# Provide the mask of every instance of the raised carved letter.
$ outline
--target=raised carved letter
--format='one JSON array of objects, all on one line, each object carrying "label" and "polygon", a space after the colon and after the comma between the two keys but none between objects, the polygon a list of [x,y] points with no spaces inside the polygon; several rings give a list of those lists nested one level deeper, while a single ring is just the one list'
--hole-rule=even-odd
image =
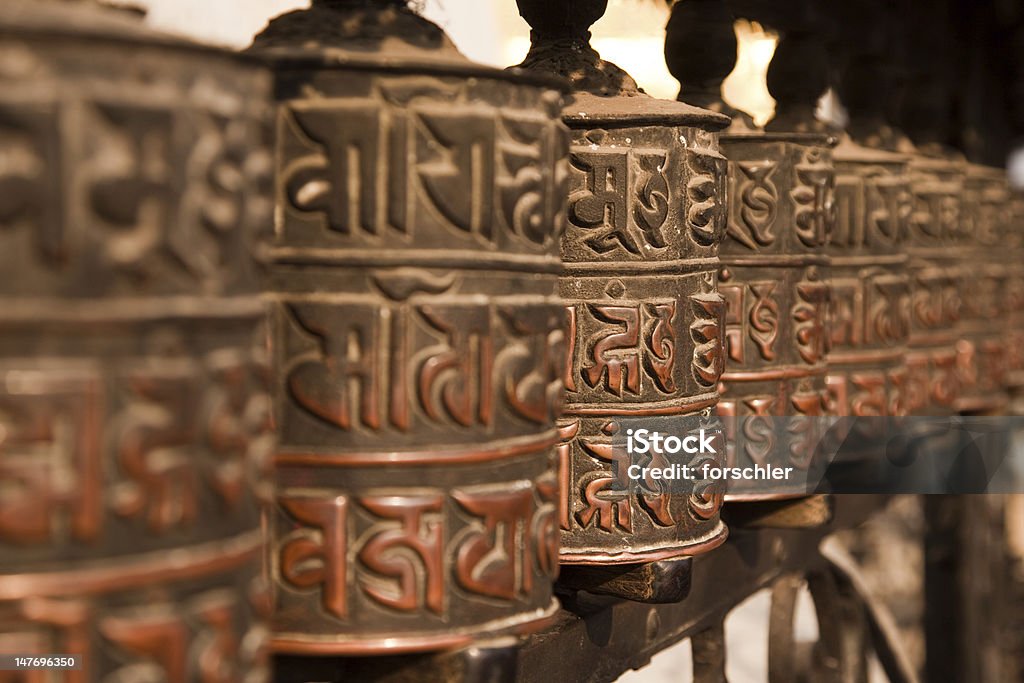
[{"label": "raised carved letter", "polygon": [[471,530],[460,543],[456,558],[456,575],[460,585],[472,592],[512,601],[519,593],[528,594],[532,587],[532,559],[528,556],[533,546],[530,524],[534,508],[533,487],[531,482],[525,481],[477,490],[455,490],[452,497],[469,513],[482,520],[482,528]]},{"label": "raised carved letter", "polygon": [[280,546],[280,575],[288,583],[298,588],[310,588],[322,585],[322,604],[329,613],[343,619],[348,616],[347,557],[347,528],[348,500],[343,496],[324,498],[300,497],[281,497],[278,504],[293,518],[303,524],[319,530],[319,538],[312,537],[305,528],[295,532]]},{"label": "raised carved letter", "polygon": [[380,604],[400,611],[413,612],[422,606],[439,615],[443,612],[444,597],[443,554],[443,523],[440,517],[443,501],[440,495],[387,495],[360,498],[359,502],[368,511],[380,518],[373,531],[358,553],[358,559],[370,574],[360,577],[363,591]]}]

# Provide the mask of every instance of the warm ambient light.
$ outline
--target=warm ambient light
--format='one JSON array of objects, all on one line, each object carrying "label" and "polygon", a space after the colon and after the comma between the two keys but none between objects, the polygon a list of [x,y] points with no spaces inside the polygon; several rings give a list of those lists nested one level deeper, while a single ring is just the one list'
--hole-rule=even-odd
[{"label": "warm ambient light", "polygon": [[778,42],[778,35],[765,30],[759,23],[739,20],[734,24],[738,41],[738,54],[737,63],[732,73],[728,76],[723,85],[724,98],[729,104],[750,114],[758,125],[763,125],[769,121],[774,113],[775,101],[768,92],[766,82],[766,74]]},{"label": "warm ambient light", "polygon": [[[645,91],[655,97],[674,99],[679,92],[679,83],[671,76],[663,59],[664,39],[664,27],[668,17],[668,7],[659,3],[612,2],[604,18],[593,27],[592,44],[604,58],[617,64],[631,74]],[[758,125],[763,125],[773,116],[775,104],[766,87],[766,73],[778,42],[778,35],[767,30],[757,23],[739,19],[735,25],[738,44],[737,65],[723,84],[724,99],[731,105],[750,114]],[[507,38],[504,45],[505,63],[518,63],[529,49],[529,40],[527,36],[515,35]],[[660,26],[658,31],[646,31],[647,35],[633,35],[630,28],[636,26]],[[641,12],[646,15],[642,21],[634,17],[626,20],[626,9],[633,13]]]}]

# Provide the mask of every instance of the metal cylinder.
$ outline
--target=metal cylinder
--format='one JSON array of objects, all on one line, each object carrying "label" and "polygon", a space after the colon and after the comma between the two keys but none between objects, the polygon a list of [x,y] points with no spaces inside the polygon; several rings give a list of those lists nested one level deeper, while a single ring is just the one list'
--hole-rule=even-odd
[{"label": "metal cylinder", "polygon": [[276,589],[273,646],[276,652],[299,654],[367,654],[460,646],[476,638],[538,629],[558,608],[551,589],[557,571],[558,489],[553,459],[564,372],[564,311],[557,297],[558,243],[564,218],[567,136],[559,118],[562,81],[481,67],[462,58],[439,28],[399,3],[336,0],[277,17],[256,39],[254,51],[274,65],[278,92],[275,231],[268,247],[277,416],[282,441],[277,454],[277,506],[271,522],[270,568]]},{"label": "metal cylinder", "polygon": [[907,245],[909,274],[911,282],[910,329],[907,358],[907,377],[903,403],[908,415],[951,415],[960,389],[957,368],[958,321],[960,314],[960,266],[956,245],[960,219],[960,203],[963,185],[963,165],[955,161],[915,154],[908,167],[912,205],[908,221]]},{"label": "metal cylinder", "polygon": [[1006,346],[1005,329],[1005,294],[1007,281],[1007,266],[999,250],[1008,248],[1003,240],[1009,221],[1009,190],[1005,170],[968,163],[963,187],[960,241],[959,245],[961,315],[958,327],[957,362],[960,390],[955,406],[958,412],[979,415],[993,415],[1005,412],[1009,400],[1004,384]]},{"label": "metal cylinder", "polygon": [[862,147],[845,138],[834,151],[836,175],[836,227],[827,249],[832,261],[831,323],[832,343],[829,359],[828,388],[835,415],[855,417],[898,416],[905,414],[903,391],[906,375],[905,357],[910,321],[910,293],[905,244],[906,224],[910,208],[905,156]]},{"label": "metal cylinder", "polygon": [[[830,260],[824,251],[835,220],[832,142],[827,135],[808,133],[753,133],[722,136],[722,150],[730,162],[730,212],[726,237],[722,246],[719,285],[727,304],[725,325],[726,363],[717,413],[726,418],[729,463],[736,466],[769,465],[807,469],[823,435],[824,421],[819,418],[830,414],[826,378],[829,340]],[[731,481],[726,500],[751,500],[791,495],[795,492],[773,494],[754,482]],[[791,417],[784,431],[777,428],[774,417]]]},{"label": "metal cylinder", "polygon": [[1006,372],[1004,376],[1004,383],[1011,397],[1010,415],[1024,415],[1024,191],[1018,188],[1013,191],[1010,200],[1010,221],[1004,237],[1007,248],[1003,256],[1008,269],[1008,282],[1005,290],[1006,328]]},{"label": "metal cylinder", "polygon": [[[586,29],[604,10],[601,2],[542,3],[520,0],[519,9],[534,28],[531,50],[522,66],[532,71],[567,76],[574,86],[562,115],[572,134],[568,219],[561,249],[566,271],[559,286],[569,312],[569,369],[566,378],[566,412],[560,424],[561,562],[570,564],[631,563],[677,558],[712,548],[723,542],[727,531],[719,517],[723,488],[721,481],[697,481],[691,492],[672,491],[671,482],[656,479],[627,482],[625,454],[611,444],[625,429],[620,422],[632,418],[709,416],[718,400],[718,384],[723,367],[722,326],[724,302],[717,289],[718,251],[726,219],[726,162],[719,152],[716,131],[729,124],[727,117],[677,102],[654,99],[639,92],[634,81],[616,66],[602,60],[589,44]],[[717,461],[714,455],[695,455],[691,465]]]},{"label": "metal cylinder", "polygon": [[[262,574],[261,504],[268,496],[266,472],[273,450],[263,308],[249,246],[269,217],[269,150],[265,144],[270,82],[260,69],[229,54],[148,32],[126,15],[94,6],[36,0],[8,0],[0,5],[0,271],[0,504],[0,654],[77,655],[81,668],[67,672],[67,680],[264,680],[268,589]],[[38,671],[23,680],[51,680]]]}]

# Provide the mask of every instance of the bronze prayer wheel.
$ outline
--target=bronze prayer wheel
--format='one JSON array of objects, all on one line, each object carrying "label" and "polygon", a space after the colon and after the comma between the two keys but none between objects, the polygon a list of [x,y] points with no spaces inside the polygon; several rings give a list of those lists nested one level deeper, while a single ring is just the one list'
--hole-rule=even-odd
[{"label": "bronze prayer wheel", "polygon": [[836,225],[827,251],[832,258],[831,325],[832,343],[829,358],[828,388],[835,415],[855,417],[904,415],[903,392],[906,376],[906,351],[910,322],[910,290],[905,247],[906,226],[910,211],[910,198],[905,156],[863,147],[845,137],[834,152],[836,175]]},{"label": "bronze prayer wheel", "polygon": [[1007,332],[1006,337],[1006,361],[1004,381],[1013,403],[1009,414],[1016,415],[1024,415],[1024,191],[1015,188],[1010,199],[1009,225],[1004,239],[1008,248],[1005,254],[1008,267],[1008,281],[1005,293],[1006,319]]},{"label": "bronze prayer wheel", "polygon": [[565,363],[564,308],[557,297],[558,243],[564,220],[567,136],[559,117],[561,80],[474,65],[458,53],[441,30],[396,1],[337,0],[279,16],[255,39],[254,51],[274,65],[278,92],[275,231],[268,247],[277,414],[281,443],[277,456],[277,506],[271,522],[270,568],[276,589],[273,649],[292,654],[368,654],[461,646],[477,638],[539,628],[558,608],[551,591],[558,564],[558,489],[554,460]]},{"label": "bronze prayer wheel", "polygon": [[[0,527],[0,654],[78,656],[82,667],[59,679],[71,681],[153,680],[264,680],[269,590],[263,577],[261,516],[273,448],[262,300],[249,246],[269,219],[269,150],[265,144],[270,82],[262,71],[239,57],[144,30],[129,15],[85,3],[9,0],[0,5],[0,266]],[[57,675],[36,671],[4,680],[58,680]]]},{"label": "bronze prayer wheel", "polygon": [[957,369],[958,320],[960,315],[960,266],[957,253],[957,239],[960,221],[960,203],[963,185],[963,165],[953,160],[914,154],[908,168],[912,203],[908,224],[907,244],[909,274],[911,279],[910,332],[907,357],[907,377],[904,396],[904,407],[909,415],[950,415],[955,409],[954,405],[960,390]]},{"label": "bronze prayer wheel", "polygon": [[[626,72],[602,59],[589,45],[589,25],[603,14],[604,2],[547,2],[519,0],[520,12],[533,28],[531,50],[521,66],[532,71],[567,76],[574,86],[562,115],[572,134],[568,219],[561,252],[566,271],[559,286],[569,312],[569,369],[565,380],[567,407],[560,425],[561,536],[561,562],[570,564],[633,563],[682,557],[710,549],[723,541],[727,532],[719,517],[722,482],[698,481],[689,494],[670,490],[670,482],[645,480],[622,486],[627,464],[611,442],[621,431],[620,419],[709,415],[718,400],[718,384],[723,366],[722,329],[724,302],[717,289],[718,251],[726,219],[726,162],[719,152],[716,132],[728,124],[728,118],[706,110],[643,95]],[[718,460],[712,455],[695,455],[690,464]]]},{"label": "bronze prayer wheel", "polygon": [[1009,223],[1009,188],[1004,170],[975,164],[967,164],[962,198],[961,237],[958,252],[960,259],[960,314],[957,362],[960,390],[955,406],[959,412],[984,415],[999,414],[1005,411],[1009,400],[1004,385],[1004,360],[1006,352],[1004,297],[1007,281],[1007,267],[998,250],[1007,248],[1002,239]]},{"label": "bronze prayer wheel", "polygon": [[[835,219],[832,139],[816,133],[751,133],[722,135],[722,150],[730,162],[730,211],[727,233],[722,246],[719,285],[727,304],[725,327],[726,355],[718,414],[728,418],[742,418],[742,422],[726,420],[731,465],[746,467],[761,463],[807,470],[823,435],[821,416],[828,415],[827,356],[829,342],[828,320],[830,259],[824,252]],[[727,501],[773,497],[769,491],[745,491],[743,481],[730,486]],[[774,417],[791,417],[785,430],[776,429]]]}]

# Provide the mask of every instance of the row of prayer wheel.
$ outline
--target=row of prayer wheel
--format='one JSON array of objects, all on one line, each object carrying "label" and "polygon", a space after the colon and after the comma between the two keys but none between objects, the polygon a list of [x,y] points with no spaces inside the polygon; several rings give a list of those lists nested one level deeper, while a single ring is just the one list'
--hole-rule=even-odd
[{"label": "row of prayer wheel", "polygon": [[[1024,197],[1010,192],[1005,173],[945,155],[867,145],[779,117],[765,132],[707,97],[698,106],[652,98],[589,45],[589,27],[605,12],[603,0],[518,0],[532,31],[531,52],[517,69],[498,70],[468,62],[439,29],[396,0],[325,0],[272,20],[243,57],[149,32],[124,11],[59,0],[6,0],[0,7],[0,359],[0,654],[79,654],[85,663],[65,680],[264,680],[268,654],[361,655],[460,647],[482,637],[533,632],[550,624],[559,606],[552,593],[560,564],[646,563],[711,552],[726,539],[721,482],[701,482],[686,496],[648,480],[629,490],[615,485],[619,454],[610,446],[623,420],[635,418],[1000,414],[1024,389]],[[806,467],[818,434],[798,429],[777,443],[767,429],[725,434],[729,461]],[[682,83],[722,83],[693,65],[685,31],[707,29],[685,1],[674,6],[667,55]]]}]

